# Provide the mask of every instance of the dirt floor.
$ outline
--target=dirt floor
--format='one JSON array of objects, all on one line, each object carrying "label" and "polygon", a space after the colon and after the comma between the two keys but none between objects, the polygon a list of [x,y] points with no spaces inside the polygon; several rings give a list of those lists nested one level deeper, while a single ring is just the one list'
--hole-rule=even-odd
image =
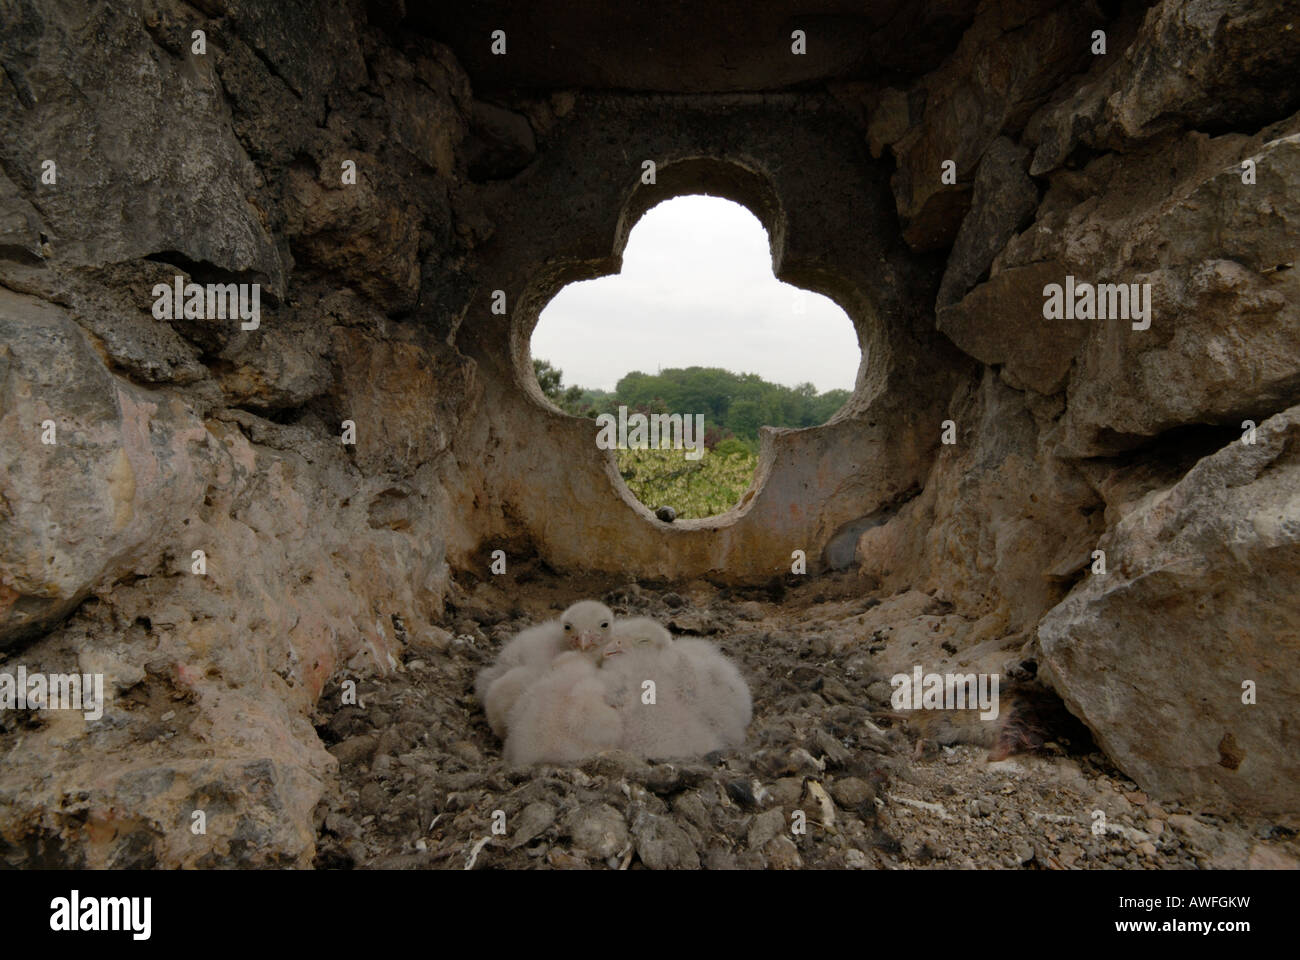
[{"label": "dirt floor", "polygon": [[[1300,858],[1295,832],[1275,823],[1219,818],[1188,806],[1155,803],[1111,765],[1078,724],[1017,665],[1020,682],[1003,689],[1003,717],[990,725],[965,714],[920,713],[907,720],[891,712],[886,651],[921,631],[939,641],[962,623],[949,608],[923,596],[874,597],[850,580],[818,580],[745,593],[700,582],[671,589],[562,579],[541,573],[514,579],[507,593],[490,582],[458,587],[449,604],[445,634],[405,638],[408,650],[398,671],[357,683],[358,704],[343,705],[340,675],[319,702],[316,728],[341,765],[338,780],[318,809],[318,867],[411,869],[876,868],[1170,869],[1204,867],[1296,867]],[[572,766],[508,770],[472,690],[473,677],[521,627],[548,618],[582,597],[600,597],[619,615],[652,615],[675,631],[706,636],[739,664],[754,693],[754,717],[744,749],[682,762],[649,762],[615,751]]]}]

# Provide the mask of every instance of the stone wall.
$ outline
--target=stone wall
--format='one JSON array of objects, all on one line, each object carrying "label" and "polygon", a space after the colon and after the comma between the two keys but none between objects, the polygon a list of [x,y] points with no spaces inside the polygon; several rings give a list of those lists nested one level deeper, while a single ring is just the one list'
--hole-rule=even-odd
[{"label": "stone wall", "polygon": [[[1300,585],[1293,555],[1300,526],[1295,487],[1286,483],[1292,405],[1300,398],[1300,290],[1297,279],[1300,86],[1288,72],[1300,53],[1300,24],[1291,5],[1275,2],[1185,4],[1168,0],[1103,21],[1101,11],[1074,4],[983,5],[952,58],[910,87],[873,92],[872,150],[896,156],[894,190],[906,240],[917,250],[952,243],[936,307],[936,326],[985,370],[955,393],[950,410],[962,440],[938,459],[920,497],[858,543],[863,568],[893,583],[916,583],[1009,632],[1129,777],[1160,796],[1205,797],[1229,809],[1296,812],[1296,769],[1286,736],[1299,634],[1285,611]],[[1152,308],[1147,330],[1120,319],[1044,320],[1044,287],[1072,275],[1083,282],[1150,283]],[[1081,55],[1078,39],[1098,27],[1108,33],[1105,55]],[[956,159],[957,183],[945,186],[931,174],[947,158]],[[1245,682],[1258,686],[1258,703],[1243,703]],[[1092,551],[1105,551],[1106,573],[1096,567]]]},{"label": "stone wall", "polygon": [[[678,71],[620,65],[617,44],[635,25],[584,21],[573,28],[609,55],[558,62],[526,52],[502,72],[474,45],[478,13],[405,15],[402,4],[120,1],[96,5],[17,3],[0,48],[0,646],[27,670],[103,672],[111,690],[104,716],[6,714],[0,849],[12,864],[308,865],[313,849],[312,812],[334,765],[309,720],[330,676],[393,669],[406,647],[447,644],[442,613],[454,569],[483,573],[491,547],[568,572],[757,583],[788,571],[792,550],[806,551],[812,574],[851,563],[883,590],[922,590],[979,623],[967,639],[1031,657],[1125,773],[1156,794],[1205,796],[1226,808],[1297,812],[1285,706],[1294,702],[1299,519],[1293,455],[1300,354],[1296,253],[1300,190],[1300,22],[1285,2],[925,4],[908,39],[894,3],[851,5],[809,23],[810,34],[837,43],[815,70],[765,54],[719,81],[728,49],[760,42],[739,26],[704,34]],[[527,343],[540,308],[565,282],[616,271],[632,223],[655,201],[701,190],[745,202],[768,227],[777,277],[834,297],[852,317],[864,355],[854,398],[826,427],[765,432],[757,485],[732,513],[666,526],[631,498],[588,424],[555,411],[532,379]],[[1044,286],[1066,279],[1151,284],[1152,322],[1043,320]],[[153,287],[174,281],[260,284],[261,324],[155,316]],[[195,808],[209,812],[206,835],[188,829]],[[518,50],[533,12],[509,27]],[[642,161],[656,161],[657,183],[641,184]],[[1242,704],[1242,681],[1256,683],[1259,703]]]},{"label": "stone wall", "polygon": [[[0,642],[29,672],[103,671],[110,689],[103,720],[59,712],[28,726],[8,712],[0,843],[12,862],[95,866],[309,864],[314,846],[311,813],[335,765],[308,720],[325,681],[338,671],[389,671],[407,642],[438,642],[447,580],[448,500],[434,478],[477,389],[473,364],[438,336],[422,287],[454,286],[467,246],[454,227],[453,205],[466,202],[458,164],[473,104],[455,56],[433,41],[413,41],[403,48],[332,5],[221,4],[113,3],[76,9],[24,4],[4,37],[0,269]],[[156,320],[152,287],[184,280],[261,283],[260,328],[223,320]],[[206,835],[189,830],[194,809],[207,811]],[[355,422],[356,445],[340,443],[343,420]],[[356,163],[356,184],[342,184],[343,160]],[[55,160],[56,182],[41,183],[43,160]],[[206,53],[192,53],[194,29],[206,31]],[[42,443],[45,420],[55,424],[54,444]]]}]

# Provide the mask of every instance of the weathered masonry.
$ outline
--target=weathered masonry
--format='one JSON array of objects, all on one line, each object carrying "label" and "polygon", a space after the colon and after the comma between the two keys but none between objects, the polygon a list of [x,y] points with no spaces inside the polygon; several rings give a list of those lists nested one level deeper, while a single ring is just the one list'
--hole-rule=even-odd
[{"label": "weathered masonry", "polygon": [[[309,865],[317,802],[338,772],[310,720],[330,678],[392,670],[410,644],[445,635],[447,603],[461,581],[485,576],[491,550],[567,574],[754,584],[789,575],[792,551],[804,551],[811,576],[847,569],[884,596],[915,590],[963,620],[952,645],[963,672],[998,673],[1009,657],[1031,660],[1118,767],[1148,792],[1238,813],[1297,814],[1294,706],[1300,699],[1300,271],[1300,21],[1288,0],[978,3],[973,0],[762,5],[634,6],[611,13],[556,1],[415,6],[391,1],[112,0],[104,4],[12,4],[0,44],[0,642],[15,670],[104,677],[104,714],[0,711],[0,855],[17,865]],[[752,497],[721,517],[664,525],[629,495],[591,426],[546,404],[531,373],[528,341],[540,309],[566,282],[616,271],[631,226],[655,202],[698,191],[740,201],[767,227],[777,277],[834,298],[855,322],[862,358],[853,399],[824,427],[768,432]],[[1071,283],[1141,291],[1144,316],[1084,310],[1045,316],[1045,298]],[[154,308],[156,285],[247,291],[247,319]]]}]

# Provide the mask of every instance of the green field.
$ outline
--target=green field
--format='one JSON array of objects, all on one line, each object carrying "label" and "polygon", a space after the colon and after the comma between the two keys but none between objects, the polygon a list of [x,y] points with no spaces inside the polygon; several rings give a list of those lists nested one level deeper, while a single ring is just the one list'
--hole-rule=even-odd
[{"label": "green field", "polygon": [[621,474],[632,493],[652,510],[663,505],[672,506],[679,519],[700,518],[722,513],[736,505],[752,482],[758,457],[746,451],[724,452],[705,451],[700,460],[686,460],[684,449],[620,449],[615,452]]},{"label": "green field", "polygon": [[533,358],[533,368],[542,391],[561,411],[593,419],[604,412],[616,416],[620,407],[645,415],[675,412],[704,415],[704,457],[694,461],[685,458],[685,449],[639,449],[615,451],[620,472],[632,493],[648,507],[671,506],[682,519],[714,516],[735,507],[750,486],[757,465],[758,437],[761,426],[802,428],[824,423],[848,400],[849,390],[832,390],[820,394],[811,382],[792,387],[771,383],[753,374],[738,374],[719,368],[696,367],[665,369],[652,376],[635,370],[620,379],[614,392],[564,385],[562,371],[544,359]]}]

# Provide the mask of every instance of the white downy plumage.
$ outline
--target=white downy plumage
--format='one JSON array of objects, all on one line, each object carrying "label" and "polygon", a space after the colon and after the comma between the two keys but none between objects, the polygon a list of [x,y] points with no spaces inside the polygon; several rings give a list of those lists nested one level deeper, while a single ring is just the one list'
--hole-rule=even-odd
[{"label": "white downy plumage", "polygon": [[591,658],[579,650],[561,654],[539,678],[525,689],[509,713],[504,755],[508,765],[518,766],[541,762],[564,763],[577,761],[592,754],[617,747],[620,743],[622,728],[620,714],[607,701],[606,689]]},{"label": "white downy plumage", "polygon": [[610,700],[622,716],[622,737],[619,746],[626,751],[648,758],[677,758],[702,755],[724,747],[724,740],[705,720],[699,708],[700,698],[709,694],[701,685],[694,662],[681,654],[668,630],[648,617],[616,621],[611,639],[605,648],[600,674]]},{"label": "white downy plumage", "polygon": [[484,708],[489,724],[496,735],[504,739],[508,732],[508,719],[511,710],[524,690],[542,675],[560,654],[573,650],[593,651],[600,648],[608,639],[614,617],[608,607],[596,601],[585,600],[574,604],[565,610],[559,619],[529,627],[517,634],[504,648],[493,665],[479,672],[475,682],[475,694]]},{"label": "white downy plumage", "polygon": [[719,735],[726,747],[733,748],[743,744],[747,728],[752,718],[752,698],[748,687],[736,666],[711,643],[696,637],[678,637],[675,642],[675,647],[679,653],[693,664],[697,695],[694,706],[705,723]]}]

